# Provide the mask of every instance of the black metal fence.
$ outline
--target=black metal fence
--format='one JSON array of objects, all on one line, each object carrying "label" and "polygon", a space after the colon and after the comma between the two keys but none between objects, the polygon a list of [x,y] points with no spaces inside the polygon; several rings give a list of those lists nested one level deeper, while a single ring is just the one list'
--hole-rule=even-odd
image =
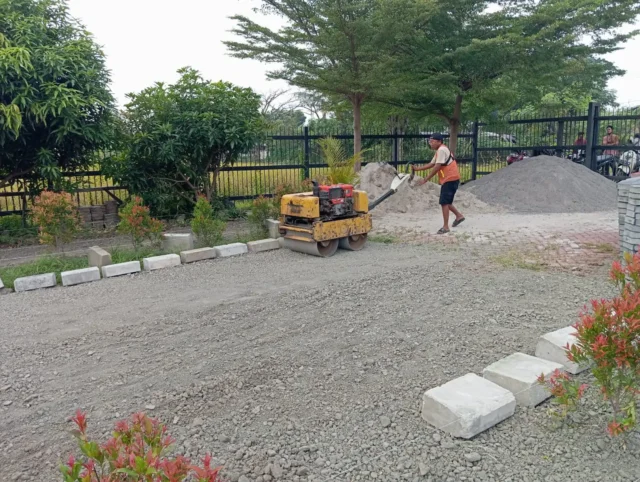
[{"label": "black metal fence", "polygon": [[[591,104],[585,112],[524,113],[506,118],[497,118],[467,123],[461,127],[455,154],[459,164],[463,183],[491,173],[522,157],[544,154],[570,159],[608,176],[618,178],[631,174],[632,162],[636,157],[640,162],[640,108],[613,110],[602,109],[596,104]],[[271,195],[280,184],[293,185],[326,172],[327,166],[323,161],[317,140],[329,135],[340,140],[346,153],[353,152],[353,134],[314,130],[306,127],[295,130],[270,133],[261,145],[237,161],[232,167],[224,168],[219,175],[218,190],[220,195],[234,201],[250,200],[260,195]],[[433,156],[427,141],[434,132],[446,133],[448,129],[445,125],[414,127],[405,125],[384,128],[363,130],[362,146],[365,151],[363,164],[374,162],[388,162],[397,168],[408,162],[427,163]],[[74,172],[63,174],[75,187],[74,192],[79,205],[90,206],[126,197],[126,190],[115,185],[102,175],[99,166],[89,172]],[[0,190],[0,215],[24,213],[29,209],[32,193],[38,190],[38,181],[20,180],[13,186]],[[612,135],[606,139],[608,125],[613,127]],[[604,141],[614,140],[617,135],[617,145],[611,145]]]}]

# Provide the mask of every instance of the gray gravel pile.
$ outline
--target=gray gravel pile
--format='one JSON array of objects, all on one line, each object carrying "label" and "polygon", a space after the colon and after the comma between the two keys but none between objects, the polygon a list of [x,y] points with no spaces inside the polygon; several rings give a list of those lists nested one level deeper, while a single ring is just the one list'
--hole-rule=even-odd
[{"label": "gray gravel pile", "polygon": [[581,165],[568,160],[550,156],[538,156],[517,162],[507,167],[462,186],[461,191],[472,194],[486,203],[503,207],[512,212],[538,214],[548,213],[599,212],[617,210],[617,192],[615,183]]},{"label": "gray gravel pile", "polygon": [[609,441],[604,431],[606,413],[590,399],[576,425],[551,429],[546,405],[528,411],[518,408],[514,417],[469,441],[455,440],[429,426],[418,414],[423,391],[469,372],[481,373],[483,367],[517,350],[532,354],[538,335],[568,325],[589,298],[612,294],[605,274],[596,278],[502,269],[463,251],[446,253],[424,247],[372,245],[360,252],[342,252],[327,260],[285,251],[210,262],[70,288],[3,297],[0,324],[0,464],[3,480],[58,480],[57,464],[76,448],[66,419],[80,406],[88,411],[90,432],[104,440],[115,421],[141,409],[163,419],[178,442],[176,450],[194,458],[211,451],[231,481],[248,482],[291,481],[531,481],[622,481],[640,477],[639,443],[632,437],[625,452]]}]

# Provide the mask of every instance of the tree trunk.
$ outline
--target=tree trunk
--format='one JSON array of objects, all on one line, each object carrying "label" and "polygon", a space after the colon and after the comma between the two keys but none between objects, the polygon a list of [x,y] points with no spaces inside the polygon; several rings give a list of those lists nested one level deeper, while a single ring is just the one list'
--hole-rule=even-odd
[{"label": "tree trunk", "polygon": [[[361,111],[362,99],[360,95],[357,94],[352,97],[353,115],[354,139],[354,154],[356,154],[362,150],[361,137]],[[358,161],[355,165],[354,168],[356,172],[359,172],[361,168],[361,162]]]},{"label": "tree trunk", "polygon": [[455,155],[457,144],[459,129],[461,118],[462,103],[463,99],[462,95],[458,94],[456,97],[453,115],[453,117],[449,119],[449,148],[451,152]]}]

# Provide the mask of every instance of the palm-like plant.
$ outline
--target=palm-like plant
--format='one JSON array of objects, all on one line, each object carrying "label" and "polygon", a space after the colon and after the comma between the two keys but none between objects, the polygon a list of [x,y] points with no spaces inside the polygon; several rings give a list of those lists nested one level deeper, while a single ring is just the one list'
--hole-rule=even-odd
[{"label": "palm-like plant", "polygon": [[327,137],[318,140],[318,144],[321,150],[325,161],[328,166],[328,173],[326,176],[326,182],[333,184],[337,184],[341,183],[355,185],[359,179],[359,175],[355,170],[355,165],[361,162],[365,149],[348,158],[342,144],[339,140],[332,137]]}]

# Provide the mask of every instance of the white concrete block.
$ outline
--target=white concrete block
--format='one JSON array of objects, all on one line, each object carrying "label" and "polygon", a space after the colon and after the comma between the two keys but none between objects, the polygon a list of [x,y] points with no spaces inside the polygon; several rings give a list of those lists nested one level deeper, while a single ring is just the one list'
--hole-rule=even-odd
[{"label": "white concrete block", "polygon": [[101,279],[100,275],[100,271],[98,267],[91,267],[89,268],[67,271],[61,273],[61,280],[63,286],[70,286],[97,281]]},{"label": "white concrete block", "polygon": [[194,246],[194,239],[192,233],[168,233],[163,235],[163,250],[170,252],[192,250]]},{"label": "white concrete block", "polygon": [[563,365],[565,370],[572,374],[577,374],[587,369],[588,365],[579,365],[568,360],[565,347],[569,344],[570,347],[575,343],[576,339],[574,335],[577,330],[570,326],[556,331],[545,334],[540,337],[536,347],[535,356],[547,360]]},{"label": "white concrete block", "polygon": [[141,271],[140,261],[133,261],[105,266],[102,267],[102,274],[104,278],[108,278],[126,275],[136,273]]},{"label": "white concrete block", "polygon": [[216,258],[216,252],[215,248],[208,248],[204,248],[196,249],[192,250],[184,251],[180,253],[181,262],[184,264],[196,262],[204,260],[212,259]]},{"label": "white concrete block", "polygon": [[266,251],[280,249],[281,247],[280,242],[276,238],[272,239],[267,239],[249,242],[247,243],[247,247],[248,251],[252,253],[256,253]]},{"label": "white concrete block", "polygon": [[284,248],[284,243],[285,239],[284,237],[280,237],[279,239],[278,237],[278,243],[279,241],[280,248]]},{"label": "white concrete block", "polygon": [[472,373],[470,373],[424,393],[422,403],[422,418],[437,428],[457,437],[469,439],[501,422],[514,414],[516,405],[516,400],[511,392],[499,386]]},{"label": "white concrete block", "polygon": [[145,271],[152,271],[181,265],[180,255],[175,254],[167,254],[169,255],[164,255],[147,258],[143,258],[143,266]]},{"label": "white concrete block", "polygon": [[55,273],[46,273],[48,274],[43,274],[19,278],[14,281],[14,288],[16,292],[22,292],[46,288],[55,287],[57,283]]},{"label": "white concrete block", "polygon": [[88,249],[88,262],[90,267],[96,267],[101,268],[104,266],[112,264],[111,254],[106,251],[98,246],[95,246]]},{"label": "white concrete block", "polygon": [[224,245],[215,247],[217,257],[226,257],[242,255],[247,253],[248,251],[247,245],[243,243],[231,243],[233,244]]},{"label": "white concrete block", "polygon": [[280,225],[280,221],[271,219],[267,219],[265,223],[269,233],[270,238],[276,239],[281,237],[281,235],[279,231]]},{"label": "white concrete block", "polygon": [[4,285],[1,279],[0,280],[0,289],[3,289],[4,287]]},{"label": "white concrete block", "polygon": [[510,391],[514,396],[518,405],[529,407],[533,407],[541,403],[551,396],[547,389],[538,383],[538,377],[543,373],[547,379],[556,369],[564,371],[563,365],[521,353],[515,353],[490,365],[483,370],[483,377],[488,380]]}]

